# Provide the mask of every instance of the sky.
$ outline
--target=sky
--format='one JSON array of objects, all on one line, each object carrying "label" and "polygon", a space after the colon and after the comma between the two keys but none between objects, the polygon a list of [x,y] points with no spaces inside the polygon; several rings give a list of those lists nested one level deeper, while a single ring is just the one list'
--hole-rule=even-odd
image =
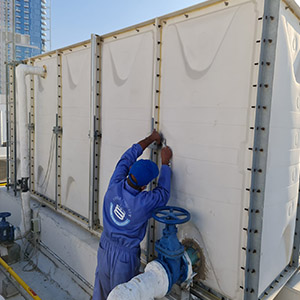
[{"label": "sky", "polygon": [[53,50],[74,44],[91,38],[92,33],[101,35],[149,20],[199,3],[204,1],[198,0],[51,0],[51,48]]},{"label": "sky", "polygon": [[[53,50],[67,46],[90,39],[92,33],[100,35],[118,30],[133,25],[194,5],[204,0],[47,0],[51,2],[51,38],[52,42],[51,49]],[[300,0],[295,1],[300,5]]]}]

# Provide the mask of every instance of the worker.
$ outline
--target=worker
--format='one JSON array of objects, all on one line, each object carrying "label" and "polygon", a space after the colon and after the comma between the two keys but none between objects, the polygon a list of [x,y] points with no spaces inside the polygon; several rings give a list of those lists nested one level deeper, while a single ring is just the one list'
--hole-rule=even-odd
[{"label": "worker", "polygon": [[103,209],[103,221],[104,229],[101,236],[97,256],[98,262],[96,270],[93,300],[105,300],[112,289],[117,285],[128,281],[139,273],[140,261],[140,243],[146,234],[147,222],[155,208],[166,205],[170,195],[170,190],[171,170],[169,166],[170,160],[172,156],[172,152],[170,148],[166,146],[161,149],[161,165],[160,175],[157,186],[151,191],[144,191],[150,181],[156,178],[159,174],[159,170],[156,164],[150,160],[136,160],[151,143],[155,142],[159,145],[161,142],[161,136],[155,129],[152,134],[131,147],[124,153],[117,164],[109,183],[107,191],[104,198]]}]

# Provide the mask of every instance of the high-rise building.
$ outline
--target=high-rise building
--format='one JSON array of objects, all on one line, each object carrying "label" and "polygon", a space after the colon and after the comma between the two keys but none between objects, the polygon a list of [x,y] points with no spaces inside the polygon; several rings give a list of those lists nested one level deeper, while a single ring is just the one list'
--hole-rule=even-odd
[{"label": "high-rise building", "polygon": [[0,94],[5,94],[6,90],[5,86],[6,78],[6,72],[5,61],[18,61],[37,55],[50,49],[50,0],[0,0]]}]

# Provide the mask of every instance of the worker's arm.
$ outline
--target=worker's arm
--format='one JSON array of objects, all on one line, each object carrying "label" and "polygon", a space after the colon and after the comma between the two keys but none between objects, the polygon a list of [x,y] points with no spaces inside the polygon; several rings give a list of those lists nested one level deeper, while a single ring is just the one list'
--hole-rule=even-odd
[{"label": "worker's arm", "polygon": [[154,142],[160,143],[160,135],[156,132],[158,131],[154,130],[151,135],[150,135],[136,144],[135,144],[124,153],[121,158],[118,162],[115,169],[110,181],[110,184],[114,182],[117,182],[122,180],[127,177],[130,168],[137,159],[150,144]]},{"label": "worker's arm", "polygon": [[144,139],[137,143],[142,147],[143,151],[144,150],[151,144],[154,142],[157,142],[155,143],[160,144],[161,142],[161,137],[159,133],[154,129],[151,135],[150,135]]},{"label": "worker's arm", "polygon": [[153,191],[143,193],[147,193],[147,197],[145,197],[145,201],[143,206],[145,210],[145,214],[150,218],[153,210],[158,207],[166,205],[170,197],[171,179],[171,170],[169,166],[170,160],[172,156],[172,150],[168,147],[164,147],[161,151],[161,157],[162,165],[160,171],[160,175],[157,187],[152,190]]}]

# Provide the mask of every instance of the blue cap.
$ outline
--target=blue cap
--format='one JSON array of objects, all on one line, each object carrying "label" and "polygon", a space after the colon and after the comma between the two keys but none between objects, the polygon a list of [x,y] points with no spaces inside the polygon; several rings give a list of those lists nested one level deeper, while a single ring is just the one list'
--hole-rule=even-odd
[{"label": "blue cap", "polygon": [[159,172],[159,170],[157,166],[154,162],[150,160],[146,160],[142,159],[143,160],[136,161],[132,166],[129,172],[129,176],[131,173],[135,178],[137,181],[136,185],[141,187],[147,185],[150,181],[158,176]]}]

